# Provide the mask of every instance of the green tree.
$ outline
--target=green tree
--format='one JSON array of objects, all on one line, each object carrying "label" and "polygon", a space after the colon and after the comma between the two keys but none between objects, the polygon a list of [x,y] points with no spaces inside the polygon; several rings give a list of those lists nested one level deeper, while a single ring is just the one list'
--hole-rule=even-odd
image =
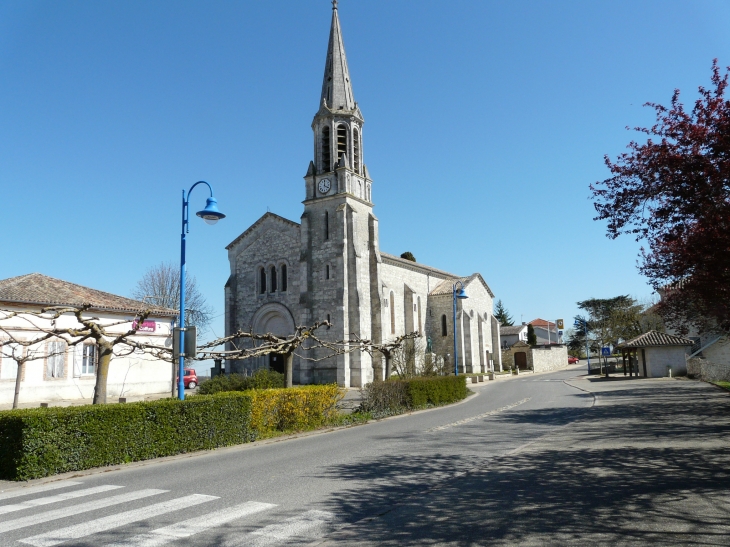
[{"label": "green tree", "polygon": [[406,251],[400,255],[401,258],[414,262],[416,262],[416,258],[415,257],[410,251]]},{"label": "green tree", "polygon": [[514,324],[513,319],[510,315],[508,311],[504,306],[500,298],[496,304],[494,316],[503,326],[513,326]]},{"label": "green tree", "polygon": [[534,328],[531,324],[528,324],[527,335],[527,343],[533,346],[537,345],[537,337],[535,333]]}]

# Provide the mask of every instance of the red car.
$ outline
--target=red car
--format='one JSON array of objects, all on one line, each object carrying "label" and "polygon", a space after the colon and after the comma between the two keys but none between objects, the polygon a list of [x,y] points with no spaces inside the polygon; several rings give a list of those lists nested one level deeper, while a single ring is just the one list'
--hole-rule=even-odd
[{"label": "red car", "polygon": [[[192,389],[194,388],[199,384],[195,369],[184,369],[184,374],[183,378],[184,384],[187,389]],[[176,385],[179,380],[179,376],[176,380]]]},{"label": "red car", "polygon": [[568,359],[568,363],[571,364],[575,364],[579,362],[579,358],[573,356],[569,356]]}]

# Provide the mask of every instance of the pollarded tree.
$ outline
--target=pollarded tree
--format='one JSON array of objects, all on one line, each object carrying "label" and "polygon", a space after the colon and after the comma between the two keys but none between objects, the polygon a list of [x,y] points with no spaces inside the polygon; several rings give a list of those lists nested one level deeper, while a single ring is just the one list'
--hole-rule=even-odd
[{"label": "pollarded tree", "polygon": [[669,324],[684,332],[691,323],[701,328],[730,333],[730,101],[725,99],[730,69],[722,76],[716,59],[712,69],[712,89],[699,88],[700,96],[689,113],[680,101],[680,91],[675,89],[670,108],[654,103],[645,104],[656,111],[656,123],[649,128],[639,127],[634,129],[649,136],[645,143],[629,142],[628,151],[613,161],[606,155],[605,163],[614,176],[591,186],[598,220],[608,220],[607,234],[611,239],[627,233],[648,244],[648,250],[642,248],[640,269],[657,291],[664,291],[664,298],[656,308]]},{"label": "pollarded tree", "polygon": [[513,319],[507,310],[502,303],[500,298],[495,305],[494,317],[498,320],[501,325],[506,326],[513,326],[514,324]]}]

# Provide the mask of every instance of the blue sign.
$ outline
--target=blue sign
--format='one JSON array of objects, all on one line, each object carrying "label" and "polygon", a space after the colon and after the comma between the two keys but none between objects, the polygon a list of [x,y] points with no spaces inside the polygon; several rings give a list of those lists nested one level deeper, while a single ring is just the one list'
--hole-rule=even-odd
[{"label": "blue sign", "polygon": [[611,351],[609,347],[602,347],[601,350],[601,355],[604,356],[609,356],[611,355]]}]

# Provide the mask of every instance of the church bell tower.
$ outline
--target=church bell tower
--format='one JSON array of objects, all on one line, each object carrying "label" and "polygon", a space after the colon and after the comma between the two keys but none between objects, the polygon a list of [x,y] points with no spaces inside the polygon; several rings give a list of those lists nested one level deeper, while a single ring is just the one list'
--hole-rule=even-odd
[{"label": "church bell tower", "polygon": [[[327,319],[333,324],[324,335],[330,341],[347,340],[354,334],[368,340],[373,336],[373,309],[380,309],[377,284],[378,275],[376,262],[379,258],[377,247],[377,220],[372,213],[371,180],[364,163],[362,131],[364,120],[354,96],[339,19],[336,0],[333,4],[332,18],[319,106],[312,123],[314,142],[314,156],[305,175],[304,213],[301,218],[300,287],[300,324],[309,325]],[[342,386],[361,386],[373,379],[372,359],[368,354],[356,351],[304,365],[302,383],[319,383],[336,382]]]}]

